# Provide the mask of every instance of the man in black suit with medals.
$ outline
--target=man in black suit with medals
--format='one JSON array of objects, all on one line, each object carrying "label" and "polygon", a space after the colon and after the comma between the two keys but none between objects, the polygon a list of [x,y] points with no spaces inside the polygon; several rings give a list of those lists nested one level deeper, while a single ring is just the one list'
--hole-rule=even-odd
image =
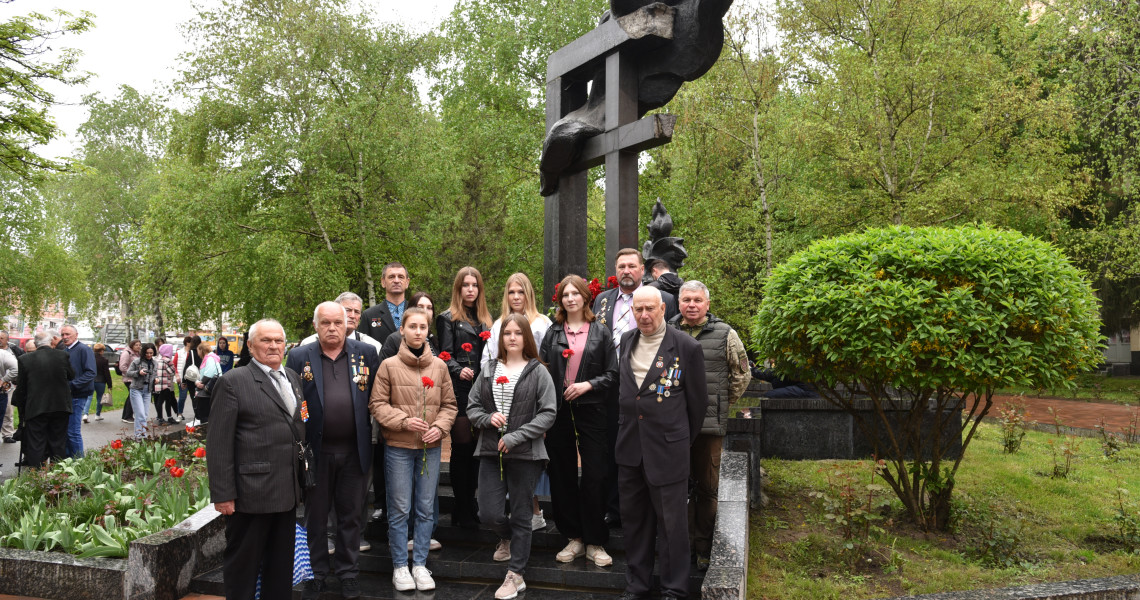
[{"label": "man in black suit with medals", "polygon": [[361,315],[358,330],[383,344],[391,334],[400,328],[404,311],[406,307],[406,294],[410,280],[407,269],[400,262],[391,262],[383,267],[381,279],[381,285],[385,292],[385,296],[383,300],[365,310]]},{"label": "man in black suit with medals", "polygon": [[690,568],[687,510],[687,486],[690,470],[689,449],[700,432],[708,400],[703,352],[698,341],[665,324],[666,308],[659,289],[644,286],[633,293],[631,306],[637,328],[626,333],[621,341],[619,359],[619,423],[615,450],[628,565],[626,587],[622,600],[649,598],[658,536],[661,541],[661,576],[662,598],[687,598]]},{"label": "man in black suit with medals", "polygon": [[323,302],[315,308],[313,323],[318,335],[316,342],[300,346],[290,352],[287,363],[288,368],[300,374],[309,417],[306,426],[306,435],[317,461],[317,486],[308,493],[305,509],[305,522],[314,578],[305,582],[304,600],[315,600],[327,587],[325,581],[330,572],[330,560],[327,547],[329,509],[336,507],[335,548],[331,568],[341,585],[341,593],[344,598],[359,598],[359,557],[364,520],[363,512],[368,470],[372,461],[371,434],[368,405],[371,387],[379,362],[376,350],[368,344],[347,338],[347,316],[345,306],[336,302]]},{"label": "man in black suit with medals", "polygon": [[304,499],[298,477],[298,441],[304,441],[306,413],[298,374],[282,367],[286,341],[282,326],[276,320],[266,319],[254,323],[250,330],[247,344],[252,360],[246,367],[230,369],[218,382],[214,390],[207,439],[207,464],[211,497],[218,512],[225,515],[226,543],[223,558],[223,584],[227,600],[246,600],[253,597],[259,571],[261,575],[261,599],[278,600],[292,598],[296,506]]},{"label": "man in black suit with medals", "polygon": [[[615,260],[615,269],[618,286],[597,294],[592,309],[597,317],[596,322],[612,330],[614,343],[620,353],[621,339],[625,333],[636,328],[632,307],[632,294],[641,287],[645,271],[644,259],[638,249],[624,248],[619,251]],[[605,487],[610,491],[607,498],[605,521],[611,528],[620,526],[620,505],[616,484],[617,470],[612,451]],[[606,403],[609,410],[607,440],[612,450],[617,434],[617,402],[615,397]],[[678,313],[676,299],[670,294],[663,292],[662,296],[666,306],[666,322]],[[616,387],[610,392],[616,396]]]}]

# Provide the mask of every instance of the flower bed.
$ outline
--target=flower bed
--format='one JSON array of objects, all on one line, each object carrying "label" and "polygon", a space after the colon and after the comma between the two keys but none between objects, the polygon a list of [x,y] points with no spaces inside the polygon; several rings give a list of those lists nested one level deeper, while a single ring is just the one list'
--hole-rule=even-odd
[{"label": "flower bed", "polygon": [[106,447],[88,452],[84,458],[64,460],[45,469],[30,470],[0,485],[0,547],[61,552],[81,557],[126,557],[131,541],[169,528],[208,505],[209,497],[203,440],[189,427],[186,435],[174,441],[156,438],[139,441],[117,440]]}]

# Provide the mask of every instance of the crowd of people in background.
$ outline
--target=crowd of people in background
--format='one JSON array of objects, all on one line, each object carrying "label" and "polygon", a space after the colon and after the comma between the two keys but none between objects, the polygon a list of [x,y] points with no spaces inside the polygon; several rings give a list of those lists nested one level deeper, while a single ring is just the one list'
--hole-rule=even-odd
[{"label": "crowd of people in background", "polygon": [[[604,569],[614,563],[606,549],[610,527],[624,526],[627,563],[626,600],[648,597],[655,561],[659,561],[662,598],[686,598],[691,557],[701,570],[709,566],[720,460],[728,408],[745,390],[752,372],[739,335],[709,312],[710,292],[700,281],[682,281],[663,261],[649,264],[654,280],[643,284],[646,266],[639,251],[627,249],[618,253],[608,290],[572,274],[558,282],[550,316],[541,313],[532,280],[521,272],[509,276],[494,320],[482,274],[474,266],[459,269],[441,312],[428,292],[410,292],[411,276],[401,263],[389,263],[381,274],[384,299],[365,310],[361,297],[349,291],[314,308],[314,334],[291,348],[279,322],[267,318],[251,326],[239,357],[219,335],[217,347],[192,334],[178,348],[164,340],[130,342],[115,365],[130,396],[122,417],[140,438],[159,425],[182,423],[187,399],[193,407],[192,425],[207,423],[211,499],[227,521],[224,581],[227,598],[251,598],[260,570],[262,598],[286,597],[292,587],[294,510],[301,504],[313,578],[305,581],[303,598],[318,598],[334,576],[345,599],[359,596],[359,554],[371,548],[362,531],[370,518],[386,521],[396,590],[433,590],[436,584],[427,568],[429,553],[442,547],[433,535],[441,519],[437,489],[446,441],[453,500],[449,517],[451,526],[490,529],[500,538],[491,558],[506,564],[507,575],[494,597],[507,600],[524,590],[533,530],[548,528],[547,516],[567,542],[554,559],[567,564],[582,559]],[[115,383],[103,344],[89,348],[67,327],[35,336],[34,352],[24,355],[0,338],[0,402],[17,406],[26,465],[83,454],[82,427],[94,399],[96,421],[103,420]],[[543,514],[537,497],[550,495],[551,515]]]}]

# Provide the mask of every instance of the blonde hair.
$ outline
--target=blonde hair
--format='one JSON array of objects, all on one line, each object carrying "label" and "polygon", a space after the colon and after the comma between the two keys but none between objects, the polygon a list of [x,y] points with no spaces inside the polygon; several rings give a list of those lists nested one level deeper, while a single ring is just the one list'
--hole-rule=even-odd
[{"label": "blonde hair", "polygon": [[212,342],[204,341],[199,344],[198,348],[199,356],[203,354],[207,354],[213,351],[214,347],[211,343]]},{"label": "blonde hair", "polygon": [[[492,321],[486,302],[484,281],[480,273],[475,267],[467,266],[459,269],[453,283],[449,309],[452,321],[463,321],[475,326],[481,324],[485,327],[490,328]],[[472,322],[463,303],[461,291],[464,281],[467,276],[475,277],[479,293],[474,302],[478,323]]]},{"label": "blonde hair", "polygon": [[523,291],[524,295],[524,314],[528,320],[532,322],[539,318],[540,314],[536,305],[536,297],[534,287],[525,273],[517,272],[508,277],[504,289],[500,317],[502,319],[513,312],[510,307],[508,298],[511,285],[515,283],[519,284]]}]

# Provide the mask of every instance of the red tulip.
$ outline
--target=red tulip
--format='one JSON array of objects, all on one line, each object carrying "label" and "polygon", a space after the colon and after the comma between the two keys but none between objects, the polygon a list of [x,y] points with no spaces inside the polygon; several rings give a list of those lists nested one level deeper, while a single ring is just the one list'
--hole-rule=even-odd
[{"label": "red tulip", "polygon": [[440,353],[438,357],[442,360],[446,361],[451,360],[451,356],[449,352],[444,351]]},{"label": "red tulip", "polygon": [[123,443],[121,439],[117,439],[113,441],[112,441],[110,445],[112,449],[120,449],[123,447]]},{"label": "red tulip", "polygon": [[179,478],[183,476],[185,472],[184,469],[177,467],[172,467],[170,470],[171,475],[177,478]]},{"label": "red tulip", "polygon": [[186,432],[189,433],[194,433],[195,429],[195,427],[191,426],[187,425],[189,426],[186,426]]},{"label": "red tulip", "polygon": [[490,339],[491,335],[492,334],[488,331],[484,331],[479,333],[479,337],[484,341],[486,341]]},{"label": "red tulip", "polygon": [[177,463],[176,459],[172,458],[166,459],[165,466],[165,467],[170,468],[175,467]]},{"label": "red tulip", "polygon": [[206,455],[206,449],[203,447],[198,447],[194,452],[194,456],[198,458],[204,458]]},{"label": "red tulip", "polygon": [[465,343],[461,345],[461,349],[466,352],[470,352],[474,349],[473,348],[472,344],[468,343]]},{"label": "red tulip", "polygon": [[434,387],[434,382],[431,378],[424,376],[422,379],[422,384],[424,388],[430,388]]},{"label": "red tulip", "polygon": [[562,353],[563,358],[570,358],[574,353],[572,349],[566,348]]},{"label": "red tulip", "polygon": [[499,376],[495,381],[496,384],[505,384],[509,383],[509,379],[505,376]]}]

